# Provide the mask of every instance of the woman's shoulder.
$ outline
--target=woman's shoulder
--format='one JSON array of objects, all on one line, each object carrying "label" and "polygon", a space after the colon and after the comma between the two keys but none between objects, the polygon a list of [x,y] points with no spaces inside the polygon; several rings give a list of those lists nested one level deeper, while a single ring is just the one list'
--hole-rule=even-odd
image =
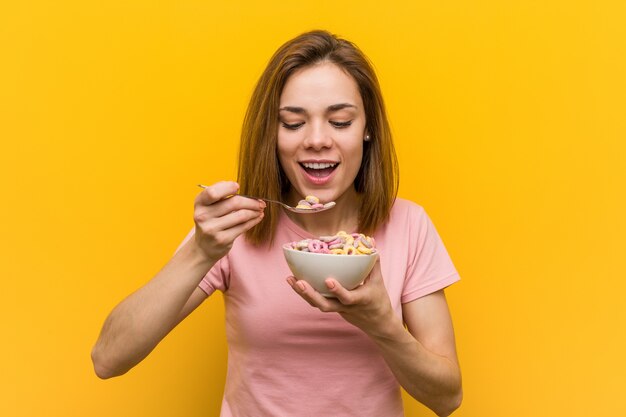
[{"label": "woman's shoulder", "polygon": [[405,233],[412,233],[415,225],[421,226],[427,217],[426,213],[423,207],[413,201],[401,198],[396,198],[391,210],[388,218],[379,231],[383,233],[392,233],[396,234]]},{"label": "woman's shoulder", "polygon": [[390,213],[391,217],[418,216],[425,216],[425,211],[423,207],[413,201],[401,198],[396,198]]}]

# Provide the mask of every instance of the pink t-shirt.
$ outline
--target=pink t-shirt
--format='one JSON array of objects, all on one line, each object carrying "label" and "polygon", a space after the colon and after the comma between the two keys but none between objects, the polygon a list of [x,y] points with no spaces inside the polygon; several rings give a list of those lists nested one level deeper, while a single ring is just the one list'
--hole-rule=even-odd
[{"label": "pink t-shirt", "polygon": [[[228,368],[221,417],[299,416],[320,416],[399,417],[404,415],[399,385],[374,344],[361,330],[349,324],[338,313],[324,313],[312,307],[293,291],[284,279],[291,274],[280,247],[285,243],[315,236],[303,230],[282,213],[277,226],[274,246],[253,247],[242,237],[236,239],[230,252],[214,266],[199,285],[209,295],[218,290],[223,292],[225,304],[226,330],[228,346]],[[382,275],[395,312],[402,317],[401,305],[448,286],[460,279],[435,228],[422,208],[406,200],[396,199],[389,221],[373,234],[380,256]]]}]

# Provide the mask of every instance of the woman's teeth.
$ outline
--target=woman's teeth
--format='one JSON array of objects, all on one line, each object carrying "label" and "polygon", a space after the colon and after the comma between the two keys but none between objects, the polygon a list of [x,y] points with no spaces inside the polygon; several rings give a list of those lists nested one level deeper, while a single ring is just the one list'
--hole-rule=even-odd
[{"label": "woman's teeth", "polygon": [[303,166],[308,169],[322,169],[333,168],[338,164],[334,163],[302,163]]},{"label": "woman's teeth", "polygon": [[338,163],[311,163],[307,162],[305,163],[301,163],[301,165],[308,174],[315,177],[321,178],[329,176],[333,171],[337,167]]}]

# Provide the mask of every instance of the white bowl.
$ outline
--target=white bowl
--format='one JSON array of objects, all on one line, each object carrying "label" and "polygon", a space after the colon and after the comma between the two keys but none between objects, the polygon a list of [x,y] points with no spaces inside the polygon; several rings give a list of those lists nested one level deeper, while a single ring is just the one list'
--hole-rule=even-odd
[{"label": "white bowl", "polygon": [[325,254],[306,252],[295,250],[283,245],[283,250],[285,258],[289,267],[296,279],[301,279],[308,283],[316,290],[326,297],[334,297],[329,291],[325,283],[326,278],[334,278],[344,287],[350,291],[360,285],[369,274],[378,258],[378,253],[366,255],[347,255]]}]

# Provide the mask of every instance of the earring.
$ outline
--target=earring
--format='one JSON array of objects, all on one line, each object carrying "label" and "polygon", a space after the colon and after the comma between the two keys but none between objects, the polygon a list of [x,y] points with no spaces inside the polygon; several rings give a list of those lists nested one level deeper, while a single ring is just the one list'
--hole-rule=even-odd
[{"label": "earring", "polygon": [[370,136],[369,134],[364,137],[364,141],[370,141]]}]

